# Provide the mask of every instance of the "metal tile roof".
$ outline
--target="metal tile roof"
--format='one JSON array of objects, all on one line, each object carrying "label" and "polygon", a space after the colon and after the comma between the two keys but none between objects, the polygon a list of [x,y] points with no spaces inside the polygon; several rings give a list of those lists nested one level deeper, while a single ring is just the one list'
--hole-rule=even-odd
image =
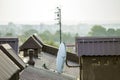
[{"label": "metal tile roof", "polygon": [[76,49],[79,57],[80,56],[85,56],[83,55],[92,56],[100,56],[107,55],[105,56],[112,55],[120,55],[120,38],[118,37],[79,37],[77,38],[76,39]]},{"label": "metal tile roof", "polygon": [[19,70],[23,70],[26,66],[26,65],[23,61],[15,52],[11,47],[9,44],[2,44],[1,43],[0,48],[13,62],[21,69]]},{"label": "metal tile roof", "polygon": [[9,80],[14,73],[16,73],[19,69],[19,67],[10,59],[9,58],[1,49],[0,51],[0,80]]}]

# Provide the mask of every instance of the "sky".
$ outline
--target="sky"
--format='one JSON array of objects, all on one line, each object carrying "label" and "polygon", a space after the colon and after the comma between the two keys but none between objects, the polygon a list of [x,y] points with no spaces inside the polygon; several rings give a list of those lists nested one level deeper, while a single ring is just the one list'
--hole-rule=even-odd
[{"label": "sky", "polygon": [[55,12],[57,11],[56,7],[59,6],[61,9],[62,20],[62,24],[71,24],[88,23],[120,23],[120,0],[0,0],[0,24],[7,24],[10,22],[12,22],[18,24],[38,24],[42,23],[49,24],[54,24],[58,22],[55,20],[56,16]]}]

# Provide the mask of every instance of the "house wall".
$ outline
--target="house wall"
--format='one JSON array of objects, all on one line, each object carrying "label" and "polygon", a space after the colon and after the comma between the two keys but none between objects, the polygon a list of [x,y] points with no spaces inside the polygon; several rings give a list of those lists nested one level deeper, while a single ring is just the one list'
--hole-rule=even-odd
[{"label": "house wall", "polygon": [[24,51],[24,57],[25,57],[29,55],[26,48],[25,50],[24,48],[23,53]]},{"label": "house wall", "polygon": [[18,71],[14,74],[13,75],[9,80],[19,80],[19,71]]},{"label": "house wall", "polygon": [[84,56],[81,58],[81,62],[82,68],[80,69],[82,69],[80,74],[82,79],[83,80],[120,80],[120,56]]}]

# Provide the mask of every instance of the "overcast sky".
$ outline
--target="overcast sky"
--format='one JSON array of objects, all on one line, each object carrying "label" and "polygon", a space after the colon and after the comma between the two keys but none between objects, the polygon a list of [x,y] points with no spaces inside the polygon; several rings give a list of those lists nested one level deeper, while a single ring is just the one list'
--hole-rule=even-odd
[{"label": "overcast sky", "polygon": [[6,24],[9,22],[11,22],[21,24],[36,24],[45,23],[54,24],[55,22],[55,15],[56,7],[59,6],[61,7],[62,13],[62,23],[65,24],[70,24],[87,23],[120,23],[120,0],[0,0],[0,24]]}]

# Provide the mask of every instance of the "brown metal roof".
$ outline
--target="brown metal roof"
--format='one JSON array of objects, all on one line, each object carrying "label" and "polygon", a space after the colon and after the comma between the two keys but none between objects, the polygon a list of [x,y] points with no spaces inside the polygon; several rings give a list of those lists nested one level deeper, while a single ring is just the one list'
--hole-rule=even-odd
[{"label": "brown metal roof", "polygon": [[0,80],[9,80],[12,76],[12,75],[18,71],[19,69],[19,67],[6,55],[1,49],[0,51]]},{"label": "brown metal roof", "polygon": [[20,78],[20,80],[74,80],[76,79],[68,75],[58,74],[58,73],[47,70],[42,69],[33,67],[28,67],[21,73]]},{"label": "brown metal roof", "polygon": [[96,55],[94,56],[98,55],[97,56],[101,55],[99,56],[106,55],[120,55],[120,38],[118,37],[77,37],[76,40],[76,49],[79,57],[80,56],[86,55],[89,56],[93,55],[91,56]]},{"label": "brown metal roof", "polygon": [[32,35],[43,47],[44,44],[41,38],[39,36],[39,39],[37,35]]},{"label": "brown metal roof", "polygon": [[20,49],[20,51],[24,50],[25,49],[37,49],[35,48],[39,49],[37,48],[42,48],[42,45],[37,41],[39,40],[37,40],[32,36],[31,36],[22,44],[24,45],[21,45],[19,49]]},{"label": "brown metal roof", "polygon": [[12,61],[22,70],[26,67],[26,65],[23,61],[15,52],[11,47],[9,44],[2,44],[1,43],[0,48]]}]

